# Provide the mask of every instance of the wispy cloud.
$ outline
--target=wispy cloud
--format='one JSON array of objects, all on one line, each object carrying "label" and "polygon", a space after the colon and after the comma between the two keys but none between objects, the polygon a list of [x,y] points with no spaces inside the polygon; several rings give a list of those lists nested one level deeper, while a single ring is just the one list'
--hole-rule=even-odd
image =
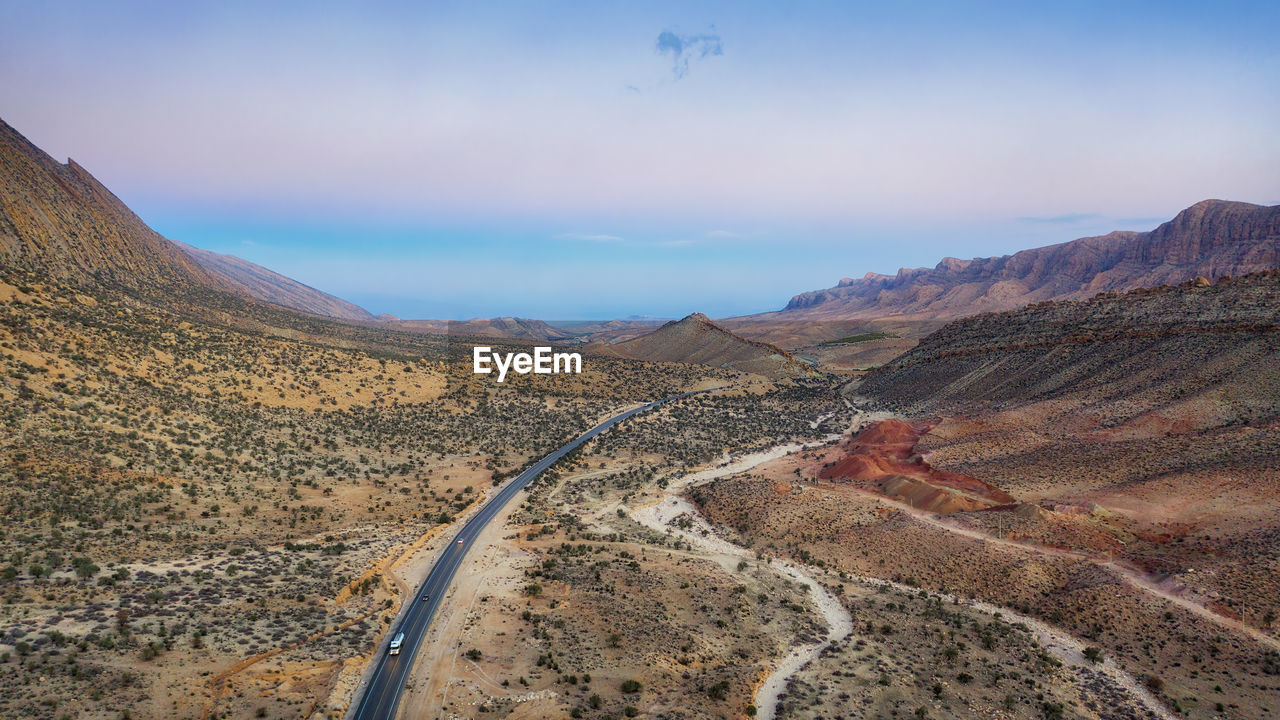
[{"label": "wispy cloud", "polygon": [[678,80],[686,76],[689,70],[690,61],[704,59],[710,56],[723,56],[722,42],[719,35],[713,32],[701,34],[682,35],[666,29],[658,35],[655,45],[656,50],[659,54],[671,57],[673,77]]},{"label": "wispy cloud", "polygon": [[1019,222],[1044,224],[1067,225],[1102,219],[1102,215],[1098,213],[1068,213],[1055,216],[1025,216],[1016,218]]},{"label": "wispy cloud", "polygon": [[724,229],[715,229],[707,232],[706,237],[713,239],[736,239],[744,237],[742,234]]},{"label": "wispy cloud", "polygon": [[606,234],[563,233],[555,236],[555,239],[593,242],[602,243],[614,243],[623,242],[624,238],[619,236]]}]

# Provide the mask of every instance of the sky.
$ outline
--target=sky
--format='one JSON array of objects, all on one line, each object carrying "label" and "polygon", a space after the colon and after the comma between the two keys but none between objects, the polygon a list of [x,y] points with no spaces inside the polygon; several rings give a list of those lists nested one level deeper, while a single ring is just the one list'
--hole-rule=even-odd
[{"label": "sky", "polygon": [[1206,197],[1280,204],[1280,3],[440,2],[384,3],[112,3],[0,1],[0,117],[59,160],[74,157],[164,236],[244,258],[377,311],[406,317],[459,319],[505,315],[554,319],[743,314],[778,309],[794,294],[833,285],[842,277],[936,264],[943,256],[984,257],[1121,229],[1146,230]]}]

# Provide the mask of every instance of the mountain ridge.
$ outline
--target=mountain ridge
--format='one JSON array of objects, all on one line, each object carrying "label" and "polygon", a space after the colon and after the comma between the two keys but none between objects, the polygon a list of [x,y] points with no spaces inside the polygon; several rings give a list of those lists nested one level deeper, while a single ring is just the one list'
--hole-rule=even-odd
[{"label": "mountain ridge", "polygon": [[360,306],[233,255],[201,249],[177,240],[170,240],[208,273],[232,289],[254,298],[292,309],[332,318],[355,321],[375,321],[376,317]]},{"label": "mountain ridge", "polygon": [[1219,200],[1204,200],[1182,211],[1150,232],[1119,231],[1021,251],[1000,257],[961,259],[945,257],[933,268],[902,268],[894,275],[868,273],[858,279],[843,278],[835,287],[798,294],[778,313],[815,316],[874,317],[901,315],[937,318],[1011,309],[1030,302],[1083,298],[1100,292],[1179,283],[1201,275],[1213,281],[1221,276],[1245,274],[1280,266],[1280,207]]},{"label": "mountain ridge", "polygon": [[157,289],[180,282],[217,287],[218,283],[183,252],[144,223],[122,201],[73,159],[61,164],[0,119],[0,258],[8,267],[50,276],[64,281],[103,282],[135,289]]}]

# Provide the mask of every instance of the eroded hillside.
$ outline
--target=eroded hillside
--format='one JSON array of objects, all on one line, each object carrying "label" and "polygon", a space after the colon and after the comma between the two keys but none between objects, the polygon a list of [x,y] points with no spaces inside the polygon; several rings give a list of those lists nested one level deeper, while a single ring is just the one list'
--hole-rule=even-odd
[{"label": "eroded hillside", "polygon": [[[1280,637],[1276,633],[1280,569],[1280,392],[1279,273],[1268,272],[1033,306],[954,321],[849,389],[855,400],[900,413],[906,418],[877,421],[833,449],[809,451],[771,472],[724,478],[688,491],[703,513],[748,547],[841,572],[841,577],[889,580],[919,597],[953,594],[1025,615],[1092,651],[1092,659],[1066,653],[1089,669],[1128,674],[1130,701],[1145,693],[1168,718],[1263,718],[1273,715],[1280,686]],[[981,706],[995,697],[943,691],[938,697],[950,717],[1033,716],[1036,710],[1080,717],[1133,717],[1097,694],[1106,684],[1078,684],[1074,701],[1036,700],[1027,708],[1014,692],[1003,709]],[[814,717],[810,704],[842,690],[816,666],[798,676],[783,717]],[[998,689],[1016,676],[1007,664],[980,660],[964,673]],[[910,697],[949,672],[942,668],[918,667],[899,697]],[[1070,663],[1041,667],[1036,677],[1054,687],[1075,671]],[[870,702],[893,697],[886,689]]]},{"label": "eroded hillside", "polygon": [[600,352],[653,362],[693,363],[706,366],[731,369],[755,374],[771,379],[809,375],[813,372],[805,363],[780,348],[763,342],[746,339],[731,332],[718,325],[701,313],[694,313],[681,320],[669,322],[648,334],[612,345],[596,346]]}]

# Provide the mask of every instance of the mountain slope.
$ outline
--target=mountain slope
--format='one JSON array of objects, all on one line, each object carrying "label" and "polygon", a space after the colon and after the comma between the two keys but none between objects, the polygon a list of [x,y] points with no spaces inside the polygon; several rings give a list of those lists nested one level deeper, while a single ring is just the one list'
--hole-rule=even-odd
[{"label": "mountain slope", "polygon": [[209,290],[226,292],[292,309],[337,319],[367,321],[374,317],[355,305],[233,256],[220,255],[167,239],[154,231],[85,169],[72,160],[62,165],[0,120],[0,266],[62,281],[104,284],[142,290],[172,298],[180,294],[188,298],[199,295],[210,301]]},{"label": "mountain slope", "polygon": [[1207,199],[1179,213],[1174,219],[1149,232],[1121,231],[1023,251],[1008,256],[965,260],[945,258],[934,268],[900,269],[895,276],[870,273],[859,279],[843,279],[836,287],[795,295],[782,311],[734,319],[734,327],[755,336],[772,324],[796,320],[825,321],[899,317],[923,320],[958,317],[983,312],[1008,310],[1039,301],[1086,298],[1100,292],[1179,283],[1200,276],[1213,280],[1226,275],[1239,275],[1280,267],[1280,207]]},{"label": "mountain slope", "polygon": [[76,282],[97,281],[134,288],[157,287],[184,284],[216,285],[212,278],[184,253],[150,228],[81,166],[70,160],[61,165],[0,119],[0,263],[11,268]]},{"label": "mountain slope", "polygon": [[915,414],[952,414],[1041,403],[1087,415],[1089,422],[1111,427],[1130,424],[1184,429],[1274,419],[1280,407],[1280,271],[1270,271],[1237,278],[1223,278],[1213,285],[1203,278],[1180,285],[1103,294],[1088,300],[1044,303],[1013,311],[979,315],[955,321],[926,337],[913,349],[868,375],[856,392]]},{"label": "mountain slope", "polygon": [[177,241],[172,241],[202,268],[226,286],[247,296],[293,309],[333,318],[357,321],[373,321],[374,316],[359,306],[296,281],[263,267],[234,256],[211,252]]},{"label": "mountain slope", "polygon": [[688,363],[727,368],[760,375],[773,379],[813,373],[809,366],[780,348],[766,343],[746,339],[719,326],[702,313],[694,313],[680,320],[666,323],[653,332],[634,339],[602,347],[601,351],[639,360]]}]

